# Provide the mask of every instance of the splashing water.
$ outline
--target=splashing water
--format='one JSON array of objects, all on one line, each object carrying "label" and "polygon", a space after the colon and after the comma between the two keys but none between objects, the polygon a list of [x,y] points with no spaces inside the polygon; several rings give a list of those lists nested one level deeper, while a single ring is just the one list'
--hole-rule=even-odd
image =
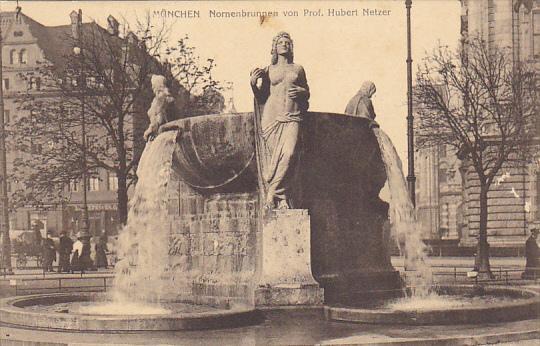
[{"label": "splashing water", "polygon": [[465,307],[473,305],[479,306],[492,304],[511,303],[516,301],[516,297],[489,295],[472,296],[454,295],[443,295],[437,296],[433,294],[427,297],[412,297],[404,299],[400,299],[389,301],[383,308],[392,310],[407,311],[445,310]]},{"label": "splashing water", "polygon": [[411,289],[412,295],[418,297],[427,297],[432,294],[430,289],[432,281],[432,271],[430,265],[426,262],[427,252],[427,247],[422,240],[419,225],[417,224],[415,211],[409,196],[405,179],[403,174],[401,161],[391,140],[380,128],[374,128],[373,131],[378,141],[383,160],[385,164],[390,194],[390,209],[389,211],[393,234],[398,241],[398,245],[405,258],[405,269],[407,273],[407,284]]},{"label": "splashing water", "polygon": [[121,259],[115,266],[115,280],[111,298],[115,303],[122,304],[130,303],[145,304],[150,304],[149,309],[163,313],[163,310],[156,310],[168,281],[166,277],[168,265],[168,256],[167,187],[172,167],[172,161],[176,132],[166,132],[147,143],[140,160],[137,172],[138,179],[133,196],[130,201],[130,207],[127,224],[120,233],[118,254]]}]

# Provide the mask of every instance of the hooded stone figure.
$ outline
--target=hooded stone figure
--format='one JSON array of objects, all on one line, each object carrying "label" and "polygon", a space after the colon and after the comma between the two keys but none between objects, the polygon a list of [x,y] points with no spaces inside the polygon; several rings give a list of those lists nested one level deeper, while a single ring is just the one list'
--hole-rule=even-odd
[{"label": "hooded stone figure", "polygon": [[371,99],[376,91],[376,87],[374,83],[370,81],[365,81],[355,96],[349,101],[347,105],[344,113],[349,115],[366,117],[374,120],[376,116]]}]

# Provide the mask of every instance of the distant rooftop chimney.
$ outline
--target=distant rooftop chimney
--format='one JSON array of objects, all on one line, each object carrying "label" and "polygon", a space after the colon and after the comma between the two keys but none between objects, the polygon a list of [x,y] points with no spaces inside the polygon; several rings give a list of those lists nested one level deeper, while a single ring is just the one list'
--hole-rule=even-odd
[{"label": "distant rooftop chimney", "polygon": [[74,11],[73,10],[70,14],[71,23],[72,35],[75,40],[79,39],[79,30],[80,26],[82,23],[82,11],[80,8],[78,12]]},{"label": "distant rooftop chimney", "polygon": [[109,15],[107,19],[108,23],[108,25],[107,29],[108,33],[114,36],[118,36],[119,32],[119,22],[111,15]]},{"label": "distant rooftop chimney", "polygon": [[228,82],[227,84],[226,91],[227,89],[228,98],[222,111],[222,113],[227,113],[225,114],[233,113],[237,113],[237,111],[234,104],[234,86],[232,82]]}]

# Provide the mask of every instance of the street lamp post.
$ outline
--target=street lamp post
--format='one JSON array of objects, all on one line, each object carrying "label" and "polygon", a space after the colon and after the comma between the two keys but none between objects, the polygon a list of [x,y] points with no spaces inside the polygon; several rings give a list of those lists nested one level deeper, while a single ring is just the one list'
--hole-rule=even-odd
[{"label": "street lamp post", "polygon": [[2,239],[2,266],[6,272],[12,273],[11,256],[11,246],[9,232],[9,202],[7,190],[7,171],[6,148],[5,141],[6,133],[5,128],[3,84],[3,62],[2,58],[3,40],[1,28],[0,29],[0,83],[2,83],[0,90],[0,167],[1,171],[0,196],[1,211],[0,228]]},{"label": "street lamp post", "polygon": [[414,169],[414,152],[413,113],[412,88],[412,68],[411,45],[411,18],[410,14],[411,10],[412,0],[406,0],[405,2],[407,13],[407,90],[407,102],[408,106],[407,121],[408,154],[408,174],[407,179],[409,195],[414,207],[416,205],[415,196],[415,183],[416,179]]},{"label": "street lamp post", "polygon": [[82,40],[82,12],[79,8],[77,15],[77,36],[78,46],[73,47],[73,52],[79,59],[80,69],[79,73],[80,75],[77,85],[79,88],[79,94],[81,105],[81,133],[82,137],[81,141],[82,151],[82,160],[83,194],[83,206],[80,233],[79,237],[83,244],[83,248],[87,248],[88,252],[83,250],[79,260],[81,264],[91,264],[90,253],[90,243],[89,222],[87,197],[88,183],[86,147],[86,130],[85,107],[85,88],[86,82],[84,72],[84,60]]}]

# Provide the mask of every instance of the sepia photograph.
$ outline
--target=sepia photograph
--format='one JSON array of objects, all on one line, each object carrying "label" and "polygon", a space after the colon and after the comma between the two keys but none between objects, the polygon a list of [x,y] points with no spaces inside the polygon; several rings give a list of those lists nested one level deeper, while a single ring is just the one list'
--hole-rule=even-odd
[{"label": "sepia photograph", "polygon": [[1,346],[127,345],[540,345],[540,0],[364,0],[52,1],[0,0],[0,322]]}]

